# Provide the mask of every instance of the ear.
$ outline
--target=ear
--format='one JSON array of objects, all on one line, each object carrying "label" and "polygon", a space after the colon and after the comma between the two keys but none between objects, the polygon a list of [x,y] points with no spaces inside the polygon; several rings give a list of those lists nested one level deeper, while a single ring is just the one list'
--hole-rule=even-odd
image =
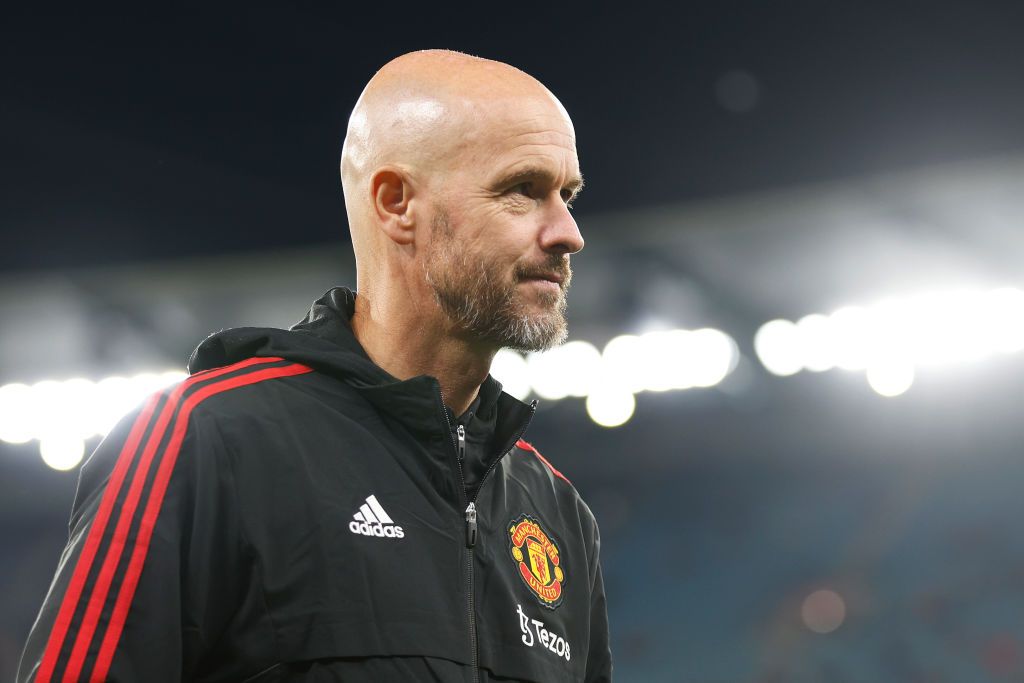
[{"label": "ear", "polygon": [[390,165],[377,170],[372,177],[370,187],[374,209],[382,230],[396,243],[405,246],[413,243],[415,222],[412,210],[412,202],[414,191],[408,173],[402,169]]}]

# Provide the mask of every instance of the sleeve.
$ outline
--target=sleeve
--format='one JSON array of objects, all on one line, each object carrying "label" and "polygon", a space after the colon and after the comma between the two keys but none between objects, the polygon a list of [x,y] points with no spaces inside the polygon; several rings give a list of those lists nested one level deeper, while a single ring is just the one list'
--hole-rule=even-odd
[{"label": "sleeve", "polygon": [[600,559],[600,533],[596,521],[594,521],[593,532],[591,594],[590,619],[590,640],[585,678],[586,683],[603,683],[612,681],[612,660],[606,598]]},{"label": "sleeve", "polygon": [[179,681],[190,678],[208,647],[230,618],[233,590],[229,578],[239,560],[237,513],[231,499],[232,485],[222,464],[224,447],[212,419],[197,419],[176,389],[153,396],[144,406],[125,417],[105,438],[82,467],[69,527],[69,539],[46,597],[23,652],[16,682],[87,681]]}]

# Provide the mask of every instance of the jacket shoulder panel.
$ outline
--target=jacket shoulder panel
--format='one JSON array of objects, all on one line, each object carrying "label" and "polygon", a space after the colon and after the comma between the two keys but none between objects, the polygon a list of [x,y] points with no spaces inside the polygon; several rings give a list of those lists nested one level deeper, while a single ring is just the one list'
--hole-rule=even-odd
[{"label": "jacket shoulder panel", "polygon": [[[211,478],[197,476],[195,468],[210,458],[193,457],[211,447],[208,439],[197,436],[197,427],[190,419],[194,409],[209,397],[254,383],[310,372],[307,367],[273,358],[259,358],[197,374],[152,396],[141,410],[125,417],[83,465],[71,523],[70,539],[56,577],[29,640],[21,666],[41,683],[60,678],[67,680],[119,678],[125,667],[160,668],[158,658],[147,659],[139,644],[154,639],[151,633],[139,637],[129,618],[139,593],[146,594],[146,573],[151,577],[181,569],[182,560],[170,554],[181,551],[189,536],[187,522],[195,512],[184,507],[194,499],[194,486]],[[171,624],[170,618],[150,621]]]},{"label": "jacket shoulder panel", "polygon": [[518,448],[531,453],[542,462],[553,475],[562,479],[572,487],[571,481],[562,473],[551,464],[533,445],[521,438],[515,444]]}]

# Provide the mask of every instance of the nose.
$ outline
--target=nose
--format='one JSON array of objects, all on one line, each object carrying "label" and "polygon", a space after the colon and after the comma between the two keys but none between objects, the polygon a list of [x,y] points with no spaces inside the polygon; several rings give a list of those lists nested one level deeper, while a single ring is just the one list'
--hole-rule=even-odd
[{"label": "nose", "polygon": [[552,203],[553,209],[546,215],[546,223],[540,234],[540,246],[545,252],[563,254],[574,254],[582,250],[584,246],[584,240],[577,224],[568,207],[560,199]]}]

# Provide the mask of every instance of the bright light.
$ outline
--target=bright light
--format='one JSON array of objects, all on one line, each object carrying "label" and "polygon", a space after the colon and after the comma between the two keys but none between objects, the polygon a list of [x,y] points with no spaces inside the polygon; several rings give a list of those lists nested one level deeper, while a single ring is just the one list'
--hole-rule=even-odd
[{"label": "bright light", "polygon": [[787,320],[777,319],[768,322],[761,326],[755,335],[754,342],[755,351],[764,366],[772,373],[779,376],[788,376],[799,372],[803,367],[802,353],[799,330],[795,324]]},{"label": "bright light", "polygon": [[[719,330],[705,329],[695,331],[673,330],[649,333],[641,337],[625,335],[610,340],[603,353],[586,341],[576,340],[542,353],[520,354],[511,350],[501,350],[493,359],[491,372],[506,392],[521,400],[533,392],[545,399],[556,400],[568,397],[588,397],[587,410],[598,424],[616,426],[630,419],[636,406],[632,393],[714,386],[736,366],[738,355],[733,339]],[[0,387],[0,439],[13,444],[38,440],[54,467],[73,462],[80,443],[96,436],[105,436],[121,418],[155,392],[187,378],[186,372],[141,373],[130,377],[111,376],[96,382],[80,378],[63,381],[45,380],[34,385],[12,384]]]},{"label": "bright light", "polygon": [[689,334],[689,351],[692,359],[690,372],[685,384],[681,384],[679,388],[690,386],[705,388],[717,385],[735,369],[739,359],[739,355],[736,343],[730,336],[718,330],[704,327]]},{"label": "bright light", "polygon": [[829,316],[829,324],[831,328],[830,338],[833,344],[832,357],[835,366],[850,371],[864,370],[868,366],[873,350],[873,320],[871,314],[864,308],[856,306],[848,306],[839,309]]},{"label": "bright light", "polygon": [[826,316],[818,314],[810,314],[800,319],[796,324],[800,338],[799,345],[803,355],[801,365],[808,370],[814,372],[821,372],[829,370],[835,366],[833,336],[830,321]]},{"label": "bright light", "polygon": [[557,400],[567,397],[569,388],[564,380],[558,354],[553,351],[531,353],[526,357],[529,381],[533,390],[540,398],[550,400]]},{"label": "bright light", "polygon": [[839,628],[845,620],[846,612],[846,606],[842,597],[835,591],[824,589],[815,591],[806,597],[801,606],[801,617],[807,628],[816,633],[827,634]]},{"label": "bright light", "polygon": [[868,383],[875,392],[884,397],[895,397],[904,393],[912,386],[914,379],[914,367],[908,363],[894,360],[887,362],[880,362],[868,368],[866,375]]},{"label": "bright light", "polygon": [[896,396],[906,391],[913,383],[915,368],[977,362],[995,354],[1024,351],[1024,292],[1013,287],[989,291],[961,288],[887,299],[869,307],[847,306],[828,316],[809,314],[795,324],[786,320],[773,320],[763,325],[754,337],[755,350],[765,368],[776,375],[791,375],[803,369],[819,372],[835,367],[853,371],[867,371],[870,386],[883,396]]},{"label": "bright light", "polygon": [[41,441],[52,434],[54,429],[62,426],[65,407],[61,398],[62,383],[54,380],[43,380],[32,385],[28,403],[29,409],[26,419],[25,426],[34,439]]},{"label": "bright light", "polygon": [[648,332],[640,337],[637,355],[632,359],[633,371],[637,376],[635,386],[647,391],[660,392],[672,389],[680,389],[689,387],[687,376],[690,365],[694,360],[688,356],[688,340],[690,333],[682,330]]},{"label": "bright light", "polygon": [[640,336],[622,335],[609,340],[601,356],[602,384],[610,384],[633,393],[644,391],[658,392],[713,386],[722,381],[735,367],[738,360],[738,351],[734,340],[722,331],[708,328],[692,331],[680,329],[649,332]]},{"label": "bright light", "polygon": [[123,415],[131,410],[141,399],[130,380],[123,377],[113,376],[104,379],[96,384],[94,398],[85,408],[88,419],[96,435],[104,435],[112,429]]},{"label": "bright light", "polygon": [[936,365],[977,360],[991,352],[986,320],[981,319],[984,314],[979,304],[985,299],[981,293],[968,291],[951,291],[921,294],[893,302],[893,309],[898,318],[892,325],[905,351],[914,358],[916,365]]},{"label": "bright light", "polygon": [[0,387],[0,439],[9,443],[25,443],[34,439],[40,442],[40,452],[47,464],[56,469],[70,469],[76,466],[84,454],[84,441],[95,436],[104,436],[122,416],[144,400],[148,395],[186,378],[187,374],[180,371],[159,373],[144,373],[131,378],[110,377],[98,382],[77,378],[62,381],[44,380],[33,385],[11,384]]},{"label": "bright light", "polygon": [[[71,435],[79,440],[95,435],[97,431],[96,426],[89,419],[88,407],[92,404],[95,394],[95,384],[85,379],[77,378],[60,382],[50,397],[50,402],[47,408],[52,415],[59,416],[60,423],[59,428],[61,432]],[[58,425],[49,424],[40,434],[49,436]]]},{"label": "bright light", "polygon": [[635,410],[635,397],[627,390],[611,386],[597,387],[586,399],[586,409],[588,414],[595,423],[604,427],[617,427],[628,421],[632,416]]},{"label": "bright light", "polygon": [[63,471],[71,470],[81,462],[84,457],[85,445],[82,439],[67,435],[53,435],[40,441],[40,453],[43,460],[48,466],[56,470]]},{"label": "bright light", "polygon": [[981,303],[991,326],[993,350],[1004,353],[1011,353],[1024,350],[1024,292],[1014,288],[1002,288],[990,292]]},{"label": "bright light", "polygon": [[647,390],[656,391],[688,389],[694,385],[695,365],[701,361],[696,356],[693,341],[694,333],[686,330],[675,330],[643,336],[647,349],[645,353],[650,359],[650,366],[647,370],[647,378],[644,383]]},{"label": "bright light", "polygon": [[8,443],[17,444],[28,442],[34,436],[32,426],[30,425],[32,406],[30,401],[31,397],[31,390],[29,386],[22,384],[8,384],[0,388],[0,439]]},{"label": "bright light", "polygon": [[620,335],[610,340],[606,345],[602,353],[602,376],[608,381],[627,390],[635,393],[643,390],[645,378],[637,366],[639,357],[645,353],[644,345],[640,337],[633,335]]},{"label": "bright light", "polygon": [[527,362],[518,352],[508,349],[502,349],[496,355],[492,362],[490,372],[495,379],[502,384],[502,390],[520,400],[524,400],[530,392],[530,384],[527,372]]},{"label": "bright light", "polygon": [[558,356],[562,365],[562,372],[568,396],[583,397],[588,395],[593,381],[599,370],[601,359],[601,355],[597,348],[588,342],[582,341],[571,341],[558,348]]}]

